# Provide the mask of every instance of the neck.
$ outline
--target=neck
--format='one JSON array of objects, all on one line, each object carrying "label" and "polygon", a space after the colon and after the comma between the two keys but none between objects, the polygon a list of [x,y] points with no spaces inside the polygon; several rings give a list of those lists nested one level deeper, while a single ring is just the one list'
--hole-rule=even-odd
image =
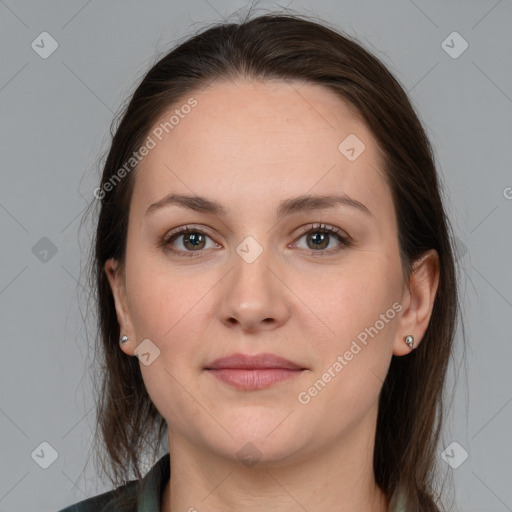
[{"label": "neck", "polygon": [[258,463],[251,467],[246,467],[239,462],[220,457],[201,447],[194,446],[173,434],[173,444],[170,435],[171,478],[164,491],[161,512],[174,512],[180,510],[195,512],[206,510],[214,512],[236,512],[242,510],[284,512],[304,512],[304,510],[348,512],[367,510],[374,512],[388,512],[388,503],[384,494],[375,483],[373,468],[373,441],[369,444],[367,432],[360,432],[330,445],[323,451],[318,451],[301,459],[297,457],[287,462]]}]

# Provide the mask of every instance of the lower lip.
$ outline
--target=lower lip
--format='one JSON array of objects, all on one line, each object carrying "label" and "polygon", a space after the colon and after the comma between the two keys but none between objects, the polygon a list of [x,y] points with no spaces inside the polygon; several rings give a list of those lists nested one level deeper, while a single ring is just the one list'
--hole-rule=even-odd
[{"label": "lower lip", "polygon": [[266,388],[278,383],[286,381],[296,377],[302,373],[302,370],[292,370],[279,368],[275,369],[256,369],[252,370],[242,369],[213,369],[207,370],[218,379],[223,382],[239,389],[248,390],[256,390]]}]

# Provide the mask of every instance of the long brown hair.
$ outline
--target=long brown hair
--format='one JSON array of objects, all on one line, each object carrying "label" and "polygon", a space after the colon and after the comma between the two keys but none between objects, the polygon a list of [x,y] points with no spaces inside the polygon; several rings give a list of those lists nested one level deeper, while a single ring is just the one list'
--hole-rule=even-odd
[{"label": "long brown hair", "polygon": [[398,225],[400,255],[404,276],[408,279],[414,262],[427,250],[434,248],[440,257],[440,280],[431,318],[422,343],[406,357],[393,357],[380,395],[374,454],[374,470],[376,482],[389,499],[399,488],[405,497],[407,510],[432,511],[441,506],[436,488],[436,453],[443,416],[443,389],[459,308],[451,228],[444,209],[433,151],[420,121],[403,88],[383,64],[353,39],[326,24],[294,14],[274,12],[238,23],[222,23],[203,30],[175,48],[154,64],[138,86],[112,131],[113,139],[104,165],[95,242],[91,256],[90,277],[95,293],[93,297],[97,313],[96,354],[98,358],[97,421],[95,445],[101,468],[115,485],[130,480],[132,471],[136,478],[141,478],[141,462],[151,448],[154,459],[160,447],[167,424],[150,399],[143,382],[137,358],[126,356],[119,348],[120,333],[112,293],[103,267],[107,259],[114,258],[123,264],[125,257],[129,206],[135,177],[136,165],[111,187],[106,186],[144,142],[159,117],[170,108],[211,82],[238,78],[296,80],[324,86],[355,107],[376,139],[382,154],[382,169],[391,189]]}]

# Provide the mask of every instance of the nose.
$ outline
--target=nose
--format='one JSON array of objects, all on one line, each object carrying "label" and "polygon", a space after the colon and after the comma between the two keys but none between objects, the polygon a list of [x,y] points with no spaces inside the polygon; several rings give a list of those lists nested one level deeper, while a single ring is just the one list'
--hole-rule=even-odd
[{"label": "nose", "polygon": [[231,328],[237,327],[246,332],[253,332],[261,330],[271,330],[282,326],[287,320],[290,314],[292,294],[279,275],[279,268],[275,260],[271,258],[269,250],[265,250],[253,262],[247,261],[237,253],[233,254],[233,269],[222,282],[222,290],[218,310],[219,319],[227,326]]}]

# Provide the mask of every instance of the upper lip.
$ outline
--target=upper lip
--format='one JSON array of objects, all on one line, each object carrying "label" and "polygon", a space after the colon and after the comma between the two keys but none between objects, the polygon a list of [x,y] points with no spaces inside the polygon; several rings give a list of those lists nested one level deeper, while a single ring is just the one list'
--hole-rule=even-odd
[{"label": "upper lip", "polygon": [[255,355],[249,355],[239,353],[220,358],[219,358],[205,366],[205,369],[209,370],[216,369],[279,369],[300,370],[304,370],[305,368],[284,358],[271,354],[266,353]]}]

